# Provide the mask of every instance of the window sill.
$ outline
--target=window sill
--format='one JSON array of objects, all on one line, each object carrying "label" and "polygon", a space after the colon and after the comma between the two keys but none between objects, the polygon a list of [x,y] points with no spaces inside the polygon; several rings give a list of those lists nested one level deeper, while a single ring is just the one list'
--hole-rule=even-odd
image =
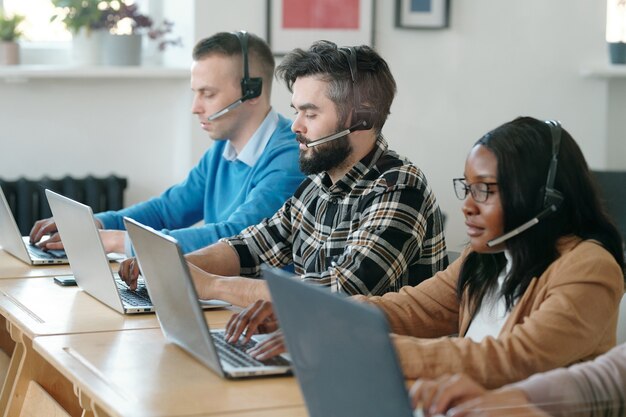
[{"label": "window sill", "polygon": [[30,65],[18,65],[14,66],[0,66],[0,80],[7,82],[25,82],[31,79],[117,79],[121,78],[134,79],[187,79],[190,73],[188,68],[159,67],[155,66],[151,67],[145,66],[96,66],[92,67],[70,66]]},{"label": "window sill", "polygon": [[622,78],[626,78],[626,65],[622,64],[606,64],[602,65],[595,65],[591,66],[583,67],[580,72],[582,76],[586,78],[607,79]]}]

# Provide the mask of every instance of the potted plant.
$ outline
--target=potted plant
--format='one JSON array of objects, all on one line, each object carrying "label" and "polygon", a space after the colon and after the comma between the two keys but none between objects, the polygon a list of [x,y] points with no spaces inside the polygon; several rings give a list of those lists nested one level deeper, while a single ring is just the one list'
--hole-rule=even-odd
[{"label": "potted plant", "polygon": [[611,63],[616,64],[626,64],[626,0],[607,0],[607,24],[606,39],[608,43]]},{"label": "potted plant", "polygon": [[151,41],[156,42],[159,51],[164,50],[167,45],[181,46],[181,38],[168,38],[167,35],[172,32],[173,23],[166,20],[160,25],[155,25],[153,19],[139,11],[137,4],[127,4],[123,0],[109,4],[105,12],[105,24],[110,34],[106,36],[104,62],[111,65],[139,65],[141,61],[141,52],[142,40],[145,36]]},{"label": "potted plant", "polygon": [[15,65],[19,64],[19,45],[17,41],[21,36],[22,34],[19,27],[24,18],[22,15],[13,15],[12,17],[6,16],[1,8],[0,10],[0,65]]},{"label": "potted plant", "polygon": [[73,42],[73,59],[75,64],[92,65],[100,64],[101,60],[102,39],[106,31],[105,19],[106,19],[105,11],[112,0],[51,0],[52,4],[56,7],[56,13],[51,17],[51,21],[61,21],[72,34]]}]

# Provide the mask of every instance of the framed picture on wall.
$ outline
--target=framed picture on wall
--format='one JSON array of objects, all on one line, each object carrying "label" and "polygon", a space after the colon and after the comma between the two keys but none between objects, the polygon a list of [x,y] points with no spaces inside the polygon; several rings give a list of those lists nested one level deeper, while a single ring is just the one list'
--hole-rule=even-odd
[{"label": "framed picture on wall", "polygon": [[295,48],[307,49],[315,40],[329,40],[340,46],[368,45],[373,46],[374,0],[267,0],[268,18],[268,41],[275,55],[283,55]]},{"label": "framed picture on wall", "polygon": [[396,0],[396,27],[404,28],[423,29],[440,29],[448,26],[449,6],[449,0]]}]

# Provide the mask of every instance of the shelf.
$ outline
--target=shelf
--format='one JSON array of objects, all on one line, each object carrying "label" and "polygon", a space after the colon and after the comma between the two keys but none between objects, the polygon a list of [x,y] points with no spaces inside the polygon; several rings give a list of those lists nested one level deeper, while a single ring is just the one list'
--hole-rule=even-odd
[{"label": "shelf", "polygon": [[7,82],[23,82],[33,79],[116,79],[124,78],[131,79],[188,79],[191,71],[187,68],[155,67],[131,66],[100,66],[90,67],[68,66],[53,66],[43,65],[39,66],[23,65],[15,66],[0,66],[0,80],[4,80]]},{"label": "shelf", "polygon": [[583,77],[588,78],[606,79],[621,78],[626,78],[626,64],[605,64],[601,65],[595,65],[582,68],[580,72]]}]

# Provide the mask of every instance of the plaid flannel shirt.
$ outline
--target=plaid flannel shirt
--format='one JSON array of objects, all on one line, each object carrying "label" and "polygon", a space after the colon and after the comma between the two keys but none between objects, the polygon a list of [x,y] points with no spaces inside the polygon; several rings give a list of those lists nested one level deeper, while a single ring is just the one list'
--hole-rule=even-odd
[{"label": "plaid flannel shirt", "polygon": [[396,291],[404,285],[415,285],[446,267],[448,262],[444,237],[442,216],[434,196],[422,172],[416,166],[389,150],[386,140],[380,135],[373,150],[353,167],[343,178],[333,184],[326,173],[309,176],[276,214],[257,225],[248,227],[238,235],[223,240],[236,250],[240,258],[241,276],[259,276],[261,262],[279,268],[293,263],[295,271],[304,280],[330,286],[332,291],[350,294],[381,295],[387,292]]}]

